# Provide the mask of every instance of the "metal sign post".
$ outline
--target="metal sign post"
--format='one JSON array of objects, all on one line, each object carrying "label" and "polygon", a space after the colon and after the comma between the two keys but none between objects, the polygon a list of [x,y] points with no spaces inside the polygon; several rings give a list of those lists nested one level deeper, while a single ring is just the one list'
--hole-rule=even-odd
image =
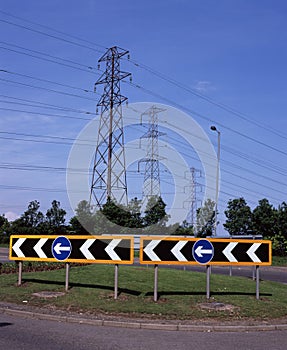
[{"label": "metal sign post", "polygon": [[[210,297],[210,277],[212,265],[241,266],[256,266],[256,298],[259,298],[259,266],[267,266],[272,264],[272,246],[271,241],[263,240],[221,239],[200,239],[184,237],[166,236],[142,236],[140,239],[140,264],[153,265],[195,265],[200,264],[206,266],[206,295],[208,300]],[[157,300],[157,272],[155,269],[155,276],[154,299]]]},{"label": "metal sign post", "polygon": [[114,286],[114,299],[116,300],[118,297],[118,277],[119,265],[117,264],[115,264],[115,271]]},{"label": "metal sign post", "polygon": [[22,285],[22,278],[23,262],[21,261],[19,261],[18,268],[18,281],[17,285],[20,286]]},{"label": "metal sign post", "polygon": [[67,292],[69,289],[69,276],[70,264],[68,263],[64,264],[66,265],[66,269],[65,282],[65,291]]},{"label": "metal sign post", "polygon": [[114,298],[117,299],[118,295],[118,264],[133,264],[134,258],[134,238],[130,236],[116,236],[112,235],[106,236],[75,236],[33,235],[24,236],[22,235],[11,235],[10,241],[9,259],[19,261],[18,287],[22,282],[22,261],[26,260],[29,261],[62,262],[66,264],[65,283],[65,291],[67,292],[69,288],[69,274],[71,262],[81,263],[108,264],[115,264],[115,287]]},{"label": "metal sign post", "polygon": [[158,265],[154,265],[154,301],[155,303],[158,299]]},{"label": "metal sign post", "polygon": [[210,281],[211,271],[211,267],[212,266],[208,265],[206,267],[206,298],[209,299],[210,299]]},{"label": "metal sign post", "polygon": [[255,270],[256,274],[256,299],[258,300],[260,299],[259,290],[260,277],[259,274],[259,267],[260,266],[256,265],[256,272]]}]

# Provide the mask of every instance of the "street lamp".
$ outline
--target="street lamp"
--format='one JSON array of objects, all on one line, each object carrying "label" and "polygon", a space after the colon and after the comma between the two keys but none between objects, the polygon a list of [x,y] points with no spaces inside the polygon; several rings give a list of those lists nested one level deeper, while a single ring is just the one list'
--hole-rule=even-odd
[{"label": "street lamp", "polygon": [[220,131],[215,127],[217,126],[212,126],[209,128],[213,131],[216,131],[218,135],[217,148],[217,162],[216,181],[216,191],[215,210],[215,215],[214,230],[214,234],[216,237],[217,227],[217,214],[218,204],[219,186],[219,173],[220,155],[220,147],[221,135]]}]

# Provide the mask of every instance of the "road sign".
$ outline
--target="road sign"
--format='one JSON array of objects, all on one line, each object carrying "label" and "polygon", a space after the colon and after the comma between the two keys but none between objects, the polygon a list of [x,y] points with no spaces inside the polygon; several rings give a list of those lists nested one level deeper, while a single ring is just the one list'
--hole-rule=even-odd
[{"label": "road sign", "polygon": [[54,258],[61,261],[65,260],[69,257],[72,248],[70,240],[64,236],[59,236],[53,241],[52,246],[52,254]]},{"label": "road sign", "polygon": [[10,247],[9,260],[49,261],[54,262],[59,261],[85,263],[127,264],[132,264],[134,256],[134,246],[133,237],[129,236],[115,236],[111,235],[107,236],[61,236],[45,235],[41,236],[37,235],[26,236],[18,235],[12,235],[10,238]]},{"label": "road sign", "polygon": [[211,242],[205,239],[200,239],[194,243],[192,250],[192,253],[194,260],[200,264],[205,264],[209,263],[212,259],[214,254],[214,250],[213,246]]},{"label": "road sign", "polygon": [[141,237],[140,246],[140,264],[162,264],[185,265],[205,264],[212,265],[271,265],[272,260],[271,249],[271,241],[264,240],[218,239],[200,239],[183,237],[169,236],[162,237],[156,236]]}]

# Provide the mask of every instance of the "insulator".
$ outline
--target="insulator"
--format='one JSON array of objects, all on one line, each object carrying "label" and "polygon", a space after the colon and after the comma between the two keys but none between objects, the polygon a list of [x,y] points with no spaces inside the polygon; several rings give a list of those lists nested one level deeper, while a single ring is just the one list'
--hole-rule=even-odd
[{"label": "insulator", "polygon": [[98,71],[100,68],[100,64],[98,64]]},{"label": "insulator", "polygon": [[130,54],[128,54],[127,57],[128,61],[130,58]]}]

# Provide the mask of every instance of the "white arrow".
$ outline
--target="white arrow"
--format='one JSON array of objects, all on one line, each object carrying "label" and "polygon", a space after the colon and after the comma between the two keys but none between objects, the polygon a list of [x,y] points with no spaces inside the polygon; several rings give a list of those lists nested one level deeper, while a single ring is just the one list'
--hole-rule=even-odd
[{"label": "white arrow", "polygon": [[261,261],[255,253],[257,249],[258,249],[261,244],[262,243],[255,243],[248,249],[247,253],[249,257],[250,257],[253,262],[257,262],[260,263]]},{"label": "white arrow", "polygon": [[27,238],[19,238],[13,246],[12,248],[18,257],[25,257],[25,255],[23,253],[20,248],[23,243],[26,239]]},{"label": "white arrow", "polygon": [[105,250],[109,256],[110,256],[112,260],[121,260],[119,256],[118,256],[114,250],[118,245],[121,241],[123,239],[113,239],[109,245],[105,248]]},{"label": "white arrow", "polygon": [[154,252],[154,250],[156,247],[161,241],[162,240],[152,240],[144,249],[145,254],[149,257],[151,261],[161,261],[161,260]]},{"label": "white arrow", "polygon": [[55,253],[59,255],[64,251],[69,251],[71,250],[70,246],[62,246],[60,242],[56,244],[54,248],[54,251],[57,252]]},{"label": "white arrow", "polygon": [[89,250],[90,246],[94,243],[96,239],[88,239],[80,248],[80,250],[82,253],[86,258],[86,259],[91,260],[95,260],[94,256],[93,256]]},{"label": "white arrow", "polygon": [[232,242],[228,244],[223,251],[223,253],[230,262],[238,262],[238,261],[231,252],[235,247],[238,243],[239,242]]},{"label": "white arrow", "polygon": [[43,252],[42,247],[45,244],[48,239],[49,238],[42,238],[42,240],[41,238],[33,248],[37,254],[40,258],[47,258],[46,254]]},{"label": "white arrow", "polygon": [[181,249],[186,245],[187,241],[179,241],[171,250],[171,251],[173,254],[178,260],[179,261],[187,261],[187,260],[183,254],[181,253]]},{"label": "white arrow", "polygon": [[195,254],[200,257],[203,257],[203,254],[211,254],[213,253],[212,249],[203,249],[203,246],[198,246],[195,251]]}]

